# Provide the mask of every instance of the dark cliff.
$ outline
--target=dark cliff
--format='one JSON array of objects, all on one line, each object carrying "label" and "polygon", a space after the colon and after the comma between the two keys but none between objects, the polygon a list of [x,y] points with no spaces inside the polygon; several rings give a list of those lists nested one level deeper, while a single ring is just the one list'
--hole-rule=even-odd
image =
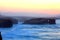
[{"label": "dark cliff", "polygon": [[3,28],[8,28],[13,26],[13,23],[11,19],[0,18],[0,27]]},{"label": "dark cliff", "polygon": [[47,18],[34,18],[36,19],[32,19],[24,21],[23,25],[24,24],[56,24],[55,21],[55,19]]}]

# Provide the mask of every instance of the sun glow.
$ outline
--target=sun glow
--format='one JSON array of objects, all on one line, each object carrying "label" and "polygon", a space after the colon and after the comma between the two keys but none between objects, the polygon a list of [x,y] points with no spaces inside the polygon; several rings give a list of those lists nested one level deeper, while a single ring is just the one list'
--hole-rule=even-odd
[{"label": "sun glow", "polygon": [[47,13],[51,14],[54,13],[52,14],[56,13],[54,14],[60,13],[60,0],[0,0],[0,11],[4,11],[15,12],[30,12],[43,13]]}]

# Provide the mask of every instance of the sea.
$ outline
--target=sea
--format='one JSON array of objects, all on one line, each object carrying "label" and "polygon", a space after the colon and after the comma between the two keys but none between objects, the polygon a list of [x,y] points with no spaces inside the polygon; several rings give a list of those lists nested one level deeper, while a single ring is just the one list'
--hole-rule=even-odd
[{"label": "sea", "polygon": [[3,40],[60,40],[60,19],[57,19],[56,22],[56,24],[53,24],[49,25],[51,24],[39,25],[34,25],[26,24],[22,24],[22,22],[18,22],[18,24],[14,24],[11,28],[0,28],[0,30],[2,37]]}]

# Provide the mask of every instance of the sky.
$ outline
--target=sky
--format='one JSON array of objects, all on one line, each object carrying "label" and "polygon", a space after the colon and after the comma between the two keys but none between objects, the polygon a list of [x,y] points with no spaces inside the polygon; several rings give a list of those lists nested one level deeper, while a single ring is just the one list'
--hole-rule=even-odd
[{"label": "sky", "polygon": [[14,16],[32,16],[41,17],[42,16],[43,17],[48,16],[46,17],[51,16],[60,15],[60,0],[0,0],[0,12],[1,14],[11,16],[11,15]]}]

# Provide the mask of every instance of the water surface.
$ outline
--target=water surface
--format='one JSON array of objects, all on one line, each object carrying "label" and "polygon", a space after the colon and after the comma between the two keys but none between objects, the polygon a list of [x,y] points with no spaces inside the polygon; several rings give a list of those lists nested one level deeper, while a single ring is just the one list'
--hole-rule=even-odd
[{"label": "water surface", "polygon": [[19,23],[15,25],[14,24],[12,28],[3,28],[5,29],[1,28],[0,29],[0,30],[2,33],[3,40],[60,40],[60,20],[56,20],[56,23],[58,24],[50,25],[34,25],[22,24],[19,22]]}]

